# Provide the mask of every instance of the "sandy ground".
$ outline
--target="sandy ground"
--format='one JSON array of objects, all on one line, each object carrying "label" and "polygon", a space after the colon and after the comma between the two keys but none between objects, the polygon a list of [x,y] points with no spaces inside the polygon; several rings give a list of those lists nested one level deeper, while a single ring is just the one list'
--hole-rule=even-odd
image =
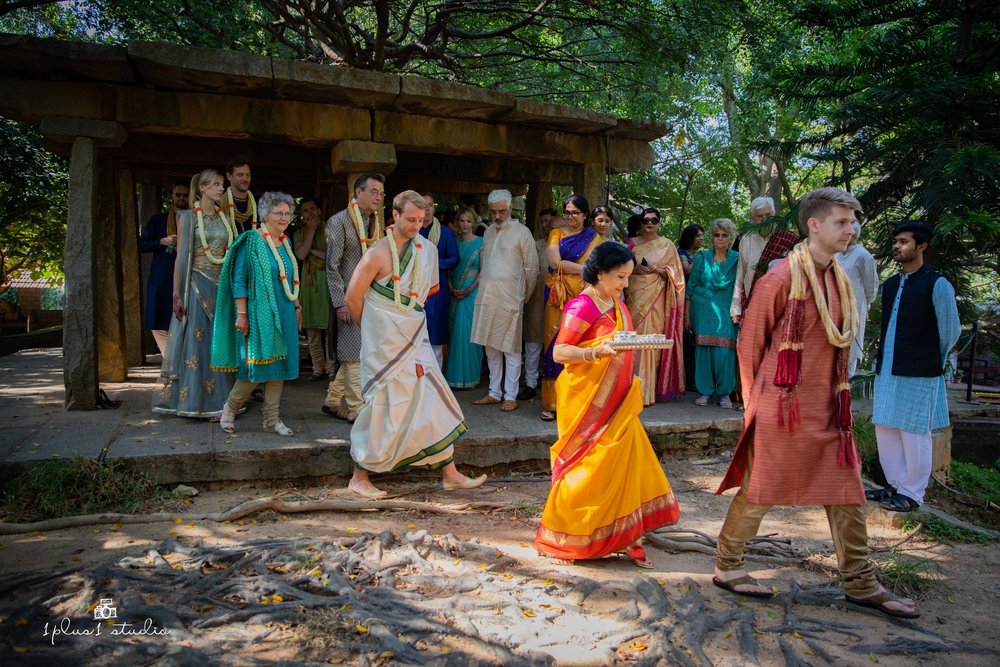
[{"label": "sandy ground", "polygon": [[[495,547],[514,559],[520,581],[551,580],[571,586],[575,578],[610,583],[650,578],[673,596],[694,587],[711,613],[745,606],[753,611],[761,665],[791,665],[780,643],[784,642],[809,664],[961,665],[996,665],[1000,659],[1000,638],[995,631],[1000,575],[999,545],[948,545],[912,539],[900,548],[908,555],[934,561],[942,573],[939,588],[917,602],[923,616],[916,622],[896,621],[845,605],[840,597],[823,606],[795,606],[797,612],[822,623],[851,625],[851,635],[816,635],[832,661],[826,662],[796,630],[780,633],[760,631],[780,624],[783,612],[781,603],[742,600],[712,586],[712,557],[699,553],[667,553],[655,548],[646,549],[656,568],[642,571],[620,558],[567,566],[539,556],[530,546],[539,520],[533,512],[487,511],[449,516],[403,511],[351,513],[263,514],[236,524],[193,522],[93,526],[45,533],[0,536],[0,570],[7,585],[0,596],[0,626],[7,635],[0,650],[0,664],[59,664],[58,649],[44,634],[46,622],[57,623],[31,611],[30,591],[15,583],[36,573],[81,568],[81,574],[104,562],[126,556],[140,556],[172,536],[183,544],[231,547],[262,538],[292,538],[306,542],[347,538],[388,529],[399,536],[415,528]],[[269,635],[268,641],[236,646],[227,657],[226,664],[291,664],[310,661],[340,664],[383,664],[395,661],[373,644],[370,650],[336,650],[328,641],[319,651],[303,629],[288,623]],[[717,534],[730,499],[711,494],[726,469],[723,460],[706,459],[670,462],[664,466],[683,510],[679,527]],[[428,478],[400,476],[381,481],[384,487],[406,499],[451,503],[471,499],[520,504],[524,508],[544,503],[548,485],[544,482],[497,482],[478,490],[447,494]],[[761,531],[792,539],[795,547],[832,563],[832,546],[822,508],[776,508],[767,517]],[[262,484],[203,491],[185,508],[193,512],[220,511],[252,498],[292,490],[293,486]],[[751,563],[753,576],[786,592],[796,583],[805,588],[836,584],[826,574],[799,567],[769,567]],[[736,637],[730,632],[711,632],[703,648],[712,665],[742,664]],[[869,525],[870,546],[874,551],[897,542],[906,535],[879,514],[871,514]],[[617,648],[617,660],[642,662],[652,647],[641,644],[657,640],[652,636],[629,641]],[[559,664],[600,664],[608,662],[605,654],[589,654],[585,645],[556,656]],[[882,648],[902,638],[923,641],[923,655],[907,655]],[[296,490],[311,497],[343,494],[340,479],[329,486],[304,487]],[[114,637],[90,648],[94,665],[113,653]],[[595,603],[589,612],[596,628],[614,609]],[[76,637],[61,637],[64,642],[85,641]],[[534,618],[523,618],[524,623],[544,622]],[[79,574],[68,578],[79,583]]]}]

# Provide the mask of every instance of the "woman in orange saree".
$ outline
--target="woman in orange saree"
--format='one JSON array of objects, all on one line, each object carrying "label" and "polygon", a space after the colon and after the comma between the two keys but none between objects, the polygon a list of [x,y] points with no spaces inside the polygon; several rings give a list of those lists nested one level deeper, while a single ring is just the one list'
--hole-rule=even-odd
[{"label": "woman in orange saree", "polygon": [[534,544],[539,553],[565,560],[592,559],[623,551],[639,567],[653,567],[642,549],[641,536],[648,531],[677,522],[680,509],[638,416],[642,410],[641,385],[633,376],[633,352],[616,350],[608,343],[615,332],[632,330],[631,318],[620,297],[634,265],[634,257],[621,243],[607,242],[595,249],[584,267],[583,278],[588,284],[581,294],[567,303],[555,345],[555,359],[566,365],[556,382],[558,439],[551,449],[552,484]]},{"label": "woman in orange saree", "polygon": [[594,248],[604,242],[604,237],[598,234],[590,224],[590,211],[588,201],[580,195],[572,194],[565,200],[563,214],[567,224],[563,228],[553,228],[548,237],[546,251],[549,267],[549,271],[546,279],[544,319],[544,356],[541,374],[542,378],[541,420],[554,421],[556,408],[555,382],[563,367],[552,358],[553,343],[562,317],[565,303],[580,293],[584,286],[581,276],[582,267]]},{"label": "woman in orange saree", "polygon": [[642,395],[644,405],[651,405],[657,400],[670,400],[682,397],[685,391],[684,353],[683,344],[685,297],[685,280],[683,268],[677,249],[671,241],[658,235],[660,216],[656,208],[646,208],[637,236],[631,239],[629,246],[637,260],[637,266],[630,279],[627,291],[627,304],[635,319],[636,332],[640,334],[664,334],[675,341],[674,345],[664,350],[642,350],[636,352],[636,373],[642,381],[643,388]]}]

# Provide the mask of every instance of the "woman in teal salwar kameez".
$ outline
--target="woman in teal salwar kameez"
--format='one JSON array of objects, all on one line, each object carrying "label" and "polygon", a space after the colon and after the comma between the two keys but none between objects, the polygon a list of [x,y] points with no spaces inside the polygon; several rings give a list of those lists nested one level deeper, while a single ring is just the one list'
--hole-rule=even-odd
[{"label": "woman in teal salwar kameez", "polygon": [[707,405],[713,396],[718,396],[720,407],[732,409],[733,405],[728,395],[735,389],[736,375],[736,348],[737,328],[731,318],[729,309],[735,283],[738,253],[730,249],[735,236],[735,226],[729,219],[718,219],[713,222],[711,230],[713,248],[696,252],[687,285],[687,329],[693,332],[695,341],[695,387],[701,396],[694,402],[699,405]]},{"label": "woman in teal salwar kameez", "polygon": [[475,213],[471,209],[463,208],[458,212],[456,223],[460,233],[458,240],[460,260],[452,274],[451,297],[451,333],[444,373],[449,385],[454,388],[464,389],[473,388],[479,384],[482,366],[483,347],[471,342],[471,333],[474,308],[478,287],[480,260],[483,239],[473,233],[477,222]]},{"label": "woman in teal salwar kameez", "polygon": [[257,384],[264,383],[263,430],[287,437],[295,433],[281,421],[279,414],[280,400],[284,381],[296,379],[299,374],[298,330],[301,324],[300,287],[297,261],[285,233],[293,214],[294,201],[289,194],[268,191],[258,201],[258,211],[263,224],[257,229],[244,232],[232,247],[220,277],[212,352],[213,367],[236,371],[237,379],[222,411],[220,426],[227,434],[235,431],[234,419]]}]

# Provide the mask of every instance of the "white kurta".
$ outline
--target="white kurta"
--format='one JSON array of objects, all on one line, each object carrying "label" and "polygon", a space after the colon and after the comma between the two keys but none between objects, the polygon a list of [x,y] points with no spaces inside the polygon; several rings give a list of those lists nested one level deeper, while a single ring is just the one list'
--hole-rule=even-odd
[{"label": "white kurta", "polygon": [[849,377],[855,375],[864,345],[866,324],[869,310],[878,290],[879,280],[876,262],[873,256],[865,247],[858,243],[851,247],[844,253],[838,253],[836,257],[851,280],[858,308],[859,320],[859,326],[857,334],[851,348],[849,364]]},{"label": "white kurta", "polygon": [[440,468],[454,459],[454,442],[468,430],[463,413],[440,370],[429,342],[426,318],[422,308],[431,290],[438,282],[438,252],[433,244],[420,239],[422,248],[411,245],[412,251],[420,253],[419,275],[414,275],[414,261],[410,260],[402,269],[401,289],[403,294],[417,292],[418,309],[401,312],[396,306],[392,293],[392,282],[390,276],[371,285],[365,295],[361,324],[361,379],[363,403],[351,432],[351,455],[358,467],[373,472],[386,472],[407,466]]},{"label": "white kurta", "polygon": [[739,258],[737,266],[736,279],[730,309],[730,316],[736,316],[742,314],[742,300],[743,296],[749,297],[754,279],[757,265],[762,255],[769,238],[766,238],[755,232],[750,232],[741,237],[739,245]]},{"label": "white kurta", "polygon": [[524,225],[514,219],[510,219],[499,225],[493,224],[484,233],[479,288],[475,303],[471,339],[473,343],[496,349],[508,354],[520,352],[522,341],[523,309],[526,301],[530,298],[538,277],[539,260],[532,234]]}]

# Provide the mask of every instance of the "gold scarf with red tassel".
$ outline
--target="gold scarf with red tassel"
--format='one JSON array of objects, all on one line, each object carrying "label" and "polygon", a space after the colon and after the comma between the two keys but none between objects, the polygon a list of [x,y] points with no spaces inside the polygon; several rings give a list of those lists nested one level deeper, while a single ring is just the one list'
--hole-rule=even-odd
[{"label": "gold scarf with red tassel", "polygon": [[[800,423],[799,402],[796,390],[802,379],[802,360],[806,283],[810,288],[829,342],[837,349],[836,367],[837,379],[835,391],[837,398],[836,422],[840,433],[840,446],[838,452],[838,465],[848,467],[859,466],[860,459],[854,439],[848,371],[849,351],[859,326],[858,310],[852,285],[849,278],[835,257],[831,264],[840,298],[843,326],[839,330],[835,324],[827,302],[817,280],[814,263],[808,249],[808,241],[797,244],[789,253],[788,259],[791,276],[791,285],[779,350],[777,367],[773,383],[781,389],[777,406],[779,427],[787,426],[792,433],[796,424]],[[787,402],[788,409],[787,421],[784,415],[784,406]]]}]

